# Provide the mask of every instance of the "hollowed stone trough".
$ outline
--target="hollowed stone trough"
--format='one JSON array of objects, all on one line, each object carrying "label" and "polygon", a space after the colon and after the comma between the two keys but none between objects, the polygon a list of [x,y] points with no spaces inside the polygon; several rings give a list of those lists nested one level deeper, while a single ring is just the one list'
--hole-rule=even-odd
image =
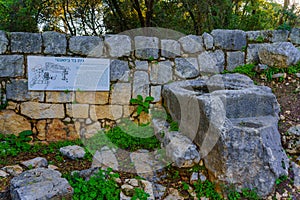
[{"label": "hollowed stone trough", "polygon": [[263,86],[256,86],[251,79],[243,75],[237,74],[227,74],[223,75],[215,75],[205,79],[189,80],[171,83],[163,87],[163,96],[164,102],[173,119],[179,123],[180,131],[191,139],[199,148],[200,155],[204,160],[205,165],[209,172],[209,178],[220,186],[229,185],[239,189],[245,188],[256,189],[259,195],[265,196],[271,192],[277,178],[282,175],[287,175],[288,171],[288,159],[282,147],[280,137],[278,130],[278,121],[279,105],[275,97],[270,88]]}]

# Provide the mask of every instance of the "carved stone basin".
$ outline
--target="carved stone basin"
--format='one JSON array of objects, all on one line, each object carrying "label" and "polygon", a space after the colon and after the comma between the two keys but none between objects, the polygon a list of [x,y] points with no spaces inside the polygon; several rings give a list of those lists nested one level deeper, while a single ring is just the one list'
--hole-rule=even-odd
[{"label": "carved stone basin", "polygon": [[237,74],[227,74],[225,75],[215,75],[209,78],[176,82],[165,85],[162,93],[165,104],[173,119],[179,123],[180,131],[187,136],[199,147],[199,151],[209,172],[209,177],[219,185],[233,185],[238,189],[245,188],[256,189],[261,196],[265,196],[271,192],[275,182],[276,178],[282,175],[287,175],[288,163],[288,159],[282,147],[279,133],[277,128],[279,108],[279,105],[275,97],[270,88],[262,86],[256,86],[251,79],[243,75]]}]

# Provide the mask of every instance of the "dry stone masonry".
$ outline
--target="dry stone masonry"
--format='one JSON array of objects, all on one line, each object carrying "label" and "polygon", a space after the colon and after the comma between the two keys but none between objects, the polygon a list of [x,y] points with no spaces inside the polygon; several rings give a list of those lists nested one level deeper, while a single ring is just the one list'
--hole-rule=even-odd
[{"label": "dry stone masonry", "polygon": [[[218,74],[225,70],[232,71],[238,66],[249,63],[254,63],[284,68],[300,61],[300,53],[297,48],[300,44],[300,29],[293,29],[289,31],[282,30],[266,31],[216,30],[199,36],[189,35],[178,38],[171,38],[152,36],[108,35],[104,37],[86,36],[69,36],[58,32],[28,33],[19,32],[7,33],[0,31],[0,106],[5,108],[0,111],[0,132],[6,134],[17,134],[25,130],[32,130],[36,139],[43,141],[51,141],[92,137],[100,129],[118,120],[133,115],[134,107],[128,102],[138,95],[154,97],[155,106],[167,102],[168,108],[175,120],[188,125],[183,127],[183,133],[188,137],[183,140],[187,143],[194,141],[197,145],[187,144],[188,148],[177,152],[173,149],[181,145],[179,141],[183,136],[176,132],[165,135],[170,139],[161,141],[168,147],[169,155],[177,166],[191,165],[203,158],[211,173],[210,178],[222,182],[234,184],[238,187],[257,187],[261,195],[267,194],[272,188],[272,183],[279,176],[285,174],[288,165],[286,156],[282,150],[276,125],[278,110],[275,97],[268,88],[255,87],[252,81],[246,78],[237,76],[218,82],[219,78],[209,78],[205,75]],[[105,58],[110,60],[110,91],[89,92],[85,91],[28,91],[28,71],[27,60],[30,55],[56,57]],[[195,81],[200,85],[193,86],[188,93],[184,87],[184,101],[165,94],[167,89],[171,87],[170,83],[184,80]],[[206,138],[207,145],[216,142],[211,151],[200,149],[205,136],[198,133],[208,131],[218,133],[215,138]],[[10,189],[16,197],[25,191],[17,180]],[[245,168],[246,160],[256,163],[255,168]],[[209,127],[210,115],[221,115]],[[177,115],[177,109],[181,106],[191,113],[183,112]],[[200,99],[201,109],[193,109]],[[216,105],[215,109],[210,110],[210,105]],[[199,130],[194,129],[199,127],[199,122],[203,125]],[[226,90],[218,90],[225,85]],[[53,178],[60,179],[60,174]],[[230,163],[225,160],[228,156]],[[249,176],[242,175],[249,172]],[[219,109],[227,111],[222,113]],[[250,171],[238,171],[244,169]],[[65,191],[68,197],[69,192]]]},{"label": "dry stone masonry", "polygon": [[[173,81],[198,78],[208,73],[220,73],[225,69],[231,71],[236,67],[248,63],[259,63],[281,67],[286,67],[299,61],[300,54],[296,47],[300,42],[300,34],[298,28],[291,31],[252,31],[246,32],[238,30],[214,30],[211,34],[205,33],[201,36],[189,35],[176,39],[140,36],[132,37],[125,35],[108,35],[103,38],[92,36],[68,36],[57,32],[29,33],[15,32],[8,34],[2,31],[0,33],[0,58],[1,104],[9,103],[6,109],[0,112],[0,132],[16,134],[23,130],[29,129],[33,130],[39,140],[72,139],[84,136],[84,132],[90,132],[88,127],[95,127],[99,121],[114,120],[131,115],[134,109],[129,105],[129,100],[140,94],[145,97],[153,96],[158,104],[162,101],[161,94],[162,86]],[[109,92],[59,91],[28,91],[27,55],[50,56],[64,56],[106,58],[110,58],[110,74],[111,86]],[[84,122],[89,122],[89,126]]]}]

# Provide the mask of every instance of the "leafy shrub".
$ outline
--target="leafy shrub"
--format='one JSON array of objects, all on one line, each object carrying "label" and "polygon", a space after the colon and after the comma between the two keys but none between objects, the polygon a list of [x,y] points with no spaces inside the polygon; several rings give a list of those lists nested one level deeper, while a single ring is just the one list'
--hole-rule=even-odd
[{"label": "leafy shrub", "polygon": [[216,200],[220,200],[222,199],[220,195],[216,192],[215,188],[215,184],[207,180],[203,182],[199,181],[195,183],[194,182],[195,191],[197,195],[197,198],[205,197]]},{"label": "leafy shrub", "polygon": [[117,200],[119,199],[120,191],[119,187],[116,182],[115,179],[119,177],[119,174],[115,173],[112,173],[112,169],[109,168],[106,170],[99,169],[99,171],[96,175],[92,176],[91,177],[88,181],[85,180],[77,174],[75,174],[72,176],[68,176],[66,177],[68,180],[71,186],[73,187],[74,191],[73,199],[76,200],[83,200],[81,199],[87,200],[106,199],[113,200]]},{"label": "leafy shrub", "polygon": [[134,194],[131,199],[132,200],[147,200],[150,195],[141,189],[139,188],[135,188],[134,193]]},{"label": "leafy shrub", "polygon": [[137,105],[137,113],[139,116],[142,112],[149,113],[150,104],[154,99],[153,97],[149,96],[148,95],[145,99],[145,101],[141,95],[137,95],[137,98],[132,98],[130,101],[131,104],[133,105]]}]

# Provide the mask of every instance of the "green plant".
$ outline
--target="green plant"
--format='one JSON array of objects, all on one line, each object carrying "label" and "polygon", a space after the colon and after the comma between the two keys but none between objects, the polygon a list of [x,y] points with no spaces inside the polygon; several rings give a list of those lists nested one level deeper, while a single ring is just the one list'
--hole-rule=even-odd
[{"label": "green plant", "polygon": [[[160,148],[160,143],[158,139],[153,135],[153,130],[149,131],[150,126],[146,127],[139,127],[143,129],[137,129],[136,124],[132,123],[126,128],[131,132],[128,135],[124,130],[125,126],[117,126],[105,132],[99,132],[89,139],[85,140],[84,142],[87,147],[92,154],[97,150],[101,149],[104,146],[112,147],[116,147],[130,151],[135,151],[139,149],[146,149],[151,150],[155,149]],[[146,131],[144,132],[140,130]]]},{"label": "green plant", "polygon": [[287,180],[289,178],[285,175],[281,176],[275,180],[276,185],[278,185]]},{"label": "green plant", "polygon": [[66,177],[68,180],[71,186],[73,187],[74,191],[73,199],[76,200],[80,200],[85,199],[89,200],[104,199],[110,199],[115,200],[119,199],[120,191],[119,187],[116,182],[115,179],[119,177],[119,174],[115,173],[112,173],[112,170],[113,169],[109,168],[106,170],[99,169],[99,171],[96,175],[89,177],[91,178],[87,181],[85,180],[77,174],[72,175],[74,176],[67,175]]},{"label": "green plant", "polygon": [[285,72],[284,69],[281,68],[269,67],[267,70],[263,71],[263,75],[264,73],[268,81],[271,81],[273,77],[273,75],[279,73],[283,73]]},{"label": "green plant", "polygon": [[261,36],[259,36],[254,40],[259,43],[263,43],[265,39],[264,37],[260,35]]},{"label": "green plant", "polygon": [[246,65],[239,66],[234,69],[235,70],[230,71],[224,70],[223,74],[224,73],[239,73],[244,74],[250,77],[254,77],[256,75],[256,71],[254,70],[255,66],[255,64],[244,64]]},{"label": "green plant", "polygon": [[132,200],[147,200],[150,195],[143,190],[139,188],[135,188],[134,190],[134,194],[131,199]]},{"label": "green plant", "polygon": [[257,200],[261,199],[258,195],[256,191],[256,189],[252,190],[245,188],[244,187],[241,191],[242,195],[242,197],[250,200]]},{"label": "green plant", "polygon": [[293,74],[300,73],[300,62],[295,65],[291,66],[290,65],[287,69],[288,74]]},{"label": "green plant", "polygon": [[286,30],[291,31],[291,29],[292,27],[288,24],[285,22],[284,23],[278,26],[277,29],[278,30]]},{"label": "green plant", "polygon": [[220,195],[220,194],[217,193],[215,189],[215,184],[207,180],[203,182],[199,181],[195,183],[194,182],[195,191],[197,195],[197,198],[205,197],[216,200],[220,200],[222,199]]},{"label": "green plant", "polygon": [[142,112],[149,113],[150,104],[153,100],[154,102],[154,98],[150,96],[147,96],[144,100],[143,97],[141,95],[137,95],[137,98],[132,98],[130,101],[131,104],[133,105],[137,105],[137,115],[139,116]]},{"label": "green plant", "polygon": [[[8,101],[4,101],[6,102],[0,102],[0,110],[1,110],[5,109],[8,105]],[[0,98],[0,100],[1,100],[1,99]]]},{"label": "green plant", "polygon": [[31,145],[27,143],[33,139],[30,136],[33,134],[32,131],[27,130],[29,131],[24,131],[18,134],[18,136],[12,134],[8,135],[6,135],[0,134],[0,157],[5,157],[10,155],[13,156],[17,156],[20,152],[27,151],[31,148]]}]

